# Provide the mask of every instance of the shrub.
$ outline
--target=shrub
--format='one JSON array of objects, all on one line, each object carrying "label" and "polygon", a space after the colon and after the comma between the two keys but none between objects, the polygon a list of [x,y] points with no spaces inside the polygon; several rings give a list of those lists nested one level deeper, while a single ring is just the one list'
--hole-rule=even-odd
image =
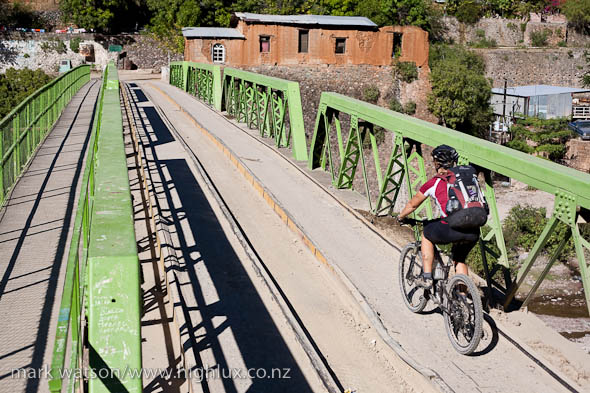
[{"label": "shrub", "polygon": [[431,70],[430,79],[433,91],[427,97],[428,108],[433,115],[439,118],[440,123],[445,126],[480,137],[486,135],[492,118],[492,111],[490,106],[491,84],[485,75],[485,64],[483,57],[460,46],[431,45],[429,60]]},{"label": "shrub", "polygon": [[416,103],[413,101],[409,101],[404,105],[403,109],[404,113],[408,114],[409,115],[414,115],[416,112]]},{"label": "shrub", "polygon": [[56,52],[59,54],[63,54],[67,53],[67,48],[64,42],[60,40],[56,40],[55,47],[54,47]]},{"label": "shrub", "polygon": [[534,153],[535,149],[527,144],[526,141],[518,139],[514,139],[510,141],[506,143],[506,145],[511,148],[525,153],[530,154]]},{"label": "shrub", "polygon": [[549,144],[542,144],[536,148],[536,152],[544,152],[548,153],[548,158],[552,161],[562,160],[565,155],[566,151],[565,145]]},{"label": "shrub", "polygon": [[[512,208],[504,221],[503,232],[507,248],[513,253],[517,253],[519,248],[530,251],[548,222],[545,208],[538,208],[527,205],[523,206],[517,205]],[[568,229],[564,223],[559,222],[547,241],[543,251],[548,254],[552,255],[564,237]],[[560,261],[565,261],[574,255],[575,251],[572,238],[570,239],[559,256]],[[582,237],[587,238],[590,236],[590,225],[580,225]]]},{"label": "shrub", "polygon": [[7,115],[10,111],[31,94],[38,89],[49,82],[52,78],[41,70],[31,70],[27,68],[18,70],[13,68],[9,68],[2,74],[0,74],[0,90],[3,94],[0,94],[0,119]]},{"label": "shrub", "polygon": [[[565,143],[571,138],[573,134],[567,127],[568,119],[564,118],[551,119],[547,120],[529,117],[524,119],[519,120],[517,124],[513,125],[511,129],[513,140],[507,143],[508,147],[530,154],[540,152],[549,159],[553,161],[557,161],[562,160],[566,152]],[[526,141],[533,141],[538,146],[534,147],[528,145]]]},{"label": "shrub", "polygon": [[378,100],[380,95],[380,91],[379,90],[376,86],[372,85],[364,89],[363,94],[363,100],[368,102],[371,103],[376,104]]},{"label": "shrub", "polygon": [[548,31],[546,30],[542,30],[544,31],[536,31],[531,33],[530,37],[532,46],[537,47],[543,47],[547,45]]},{"label": "shrub", "polygon": [[26,53],[22,56],[25,58],[30,58],[30,55],[27,53]]},{"label": "shrub", "polygon": [[414,62],[402,62],[396,61],[394,64],[394,76],[407,83],[410,83],[417,79],[418,79],[418,71],[416,66]]},{"label": "shrub", "polygon": [[457,20],[463,23],[472,24],[476,23],[480,18],[482,9],[480,4],[479,4],[474,1],[465,1],[457,9],[455,13]]},{"label": "shrub", "polygon": [[586,32],[590,31],[590,1],[586,0],[571,0],[566,2],[561,6],[563,14],[567,17],[568,23],[578,30]]},{"label": "shrub", "polygon": [[41,42],[40,46],[41,50],[45,53],[52,52],[56,52],[59,54],[63,54],[67,53],[67,48],[63,41],[60,40],[56,38],[54,39],[53,39]]},{"label": "shrub", "polygon": [[42,41],[40,44],[40,49],[45,53],[50,52],[52,47],[49,41]]},{"label": "shrub", "polygon": [[[387,132],[386,130],[378,126],[374,126],[373,134],[375,137],[375,141],[378,147],[382,144],[385,139]],[[370,133],[366,131],[365,137],[363,141],[363,148],[366,149],[371,149],[372,147],[371,141],[370,138]]]},{"label": "shrub", "polygon": [[69,44],[70,48],[73,52],[78,53],[79,51],[80,44],[81,40],[79,37],[74,37],[76,38],[71,39]]},{"label": "shrub", "polygon": [[[483,261],[479,244],[476,244],[475,246],[468,255],[465,262],[469,267],[470,269],[481,277],[485,277],[485,271],[483,267]],[[492,271],[497,264],[497,258],[489,253],[486,253],[486,259],[489,271]],[[489,242],[485,245],[496,255],[500,255],[500,251],[494,242]],[[501,270],[499,270],[494,274],[493,279],[501,283],[503,282],[503,276]],[[485,225],[481,230],[482,237],[484,237],[491,231],[491,227]]]},{"label": "shrub", "polygon": [[404,109],[400,101],[395,98],[392,98],[389,103],[389,109],[396,112],[403,113],[404,111]]},{"label": "shrub", "polygon": [[526,30],[527,24],[525,21],[525,23],[521,23],[520,25],[520,29],[523,34]]},{"label": "shrub", "polygon": [[497,41],[494,39],[488,39],[485,37],[474,43],[470,43],[470,46],[477,48],[493,48],[497,47]]},{"label": "shrub", "polygon": [[557,43],[559,44],[556,44],[560,47],[567,47],[567,42],[563,40]]}]

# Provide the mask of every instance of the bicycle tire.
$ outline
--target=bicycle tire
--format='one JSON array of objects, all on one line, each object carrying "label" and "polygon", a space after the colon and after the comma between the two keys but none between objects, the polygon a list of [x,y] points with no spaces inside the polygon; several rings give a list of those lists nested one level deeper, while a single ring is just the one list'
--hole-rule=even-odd
[{"label": "bicycle tire", "polygon": [[[419,246],[414,243],[410,243],[403,248],[401,252],[398,268],[399,285],[403,300],[408,309],[414,313],[420,313],[425,307],[428,300],[424,294],[424,289],[412,285],[414,280],[422,273],[422,261],[421,254],[419,250]],[[407,276],[411,274],[410,278]],[[412,256],[414,257],[412,261]]]},{"label": "bicycle tire", "polygon": [[[482,335],[483,321],[483,311],[479,291],[471,279],[465,275],[461,274],[457,274],[450,279],[446,288],[444,320],[445,320],[445,327],[449,340],[456,351],[464,355],[469,355],[473,353],[479,344]],[[457,286],[464,284],[467,291],[463,294]],[[465,343],[460,342],[459,333],[465,338]],[[466,311],[468,314],[467,323],[465,323]]]}]

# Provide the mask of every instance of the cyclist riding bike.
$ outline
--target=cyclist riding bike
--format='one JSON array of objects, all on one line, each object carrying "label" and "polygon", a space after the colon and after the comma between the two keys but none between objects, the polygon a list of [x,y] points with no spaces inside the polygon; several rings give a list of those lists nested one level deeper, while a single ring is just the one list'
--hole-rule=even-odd
[{"label": "cyclist riding bike", "polygon": [[432,274],[434,255],[434,244],[452,244],[452,257],[457,274],[468,274],[468,268],[465,262],[467,256],[477,242],[480,232],[479,228],[487,221],[487,211],[485,201],[477,183],[477,175],[472,166],[456,166],[459,156],[455,149],[446,145],[441,145],[433,150],[432,155],[437,175],[426,182],[406,205],[398,216],[398,220],[403,223],[407,216],[412,213],[429,197],[434,199],[440,212],[440,218],[436,220],[425,222],[421,244],[421,249],[423,264],[423,274],[415,281],[417,285],[426,289],[432,288],[433,280]]}]

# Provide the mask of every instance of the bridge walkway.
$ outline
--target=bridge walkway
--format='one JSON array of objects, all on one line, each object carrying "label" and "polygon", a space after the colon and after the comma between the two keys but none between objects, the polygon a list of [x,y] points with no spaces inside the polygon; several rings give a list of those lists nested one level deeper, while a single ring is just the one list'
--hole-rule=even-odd
[{"label": "bridge walkway", "polygon": [[[68,250],[78,197],[78,185],[83,168],[85,154],[92,125],[95,104],[99,93],[100,83],[92,81],[80,89],[65,110],[54,128],[39,148],[30,165],[18,182],[5,206],[0,213],[0,332],[0,392],[27,392],[48,391],[45,365],[50,363],[54,339]],[[31,368],[36,370],[30,378],[13,378],[12,369]]]},{"label": "bridge walkway", "polygon": [[[197,147],[196,135],[203,131],[214,143],[208,142],[214,148],[219,148],[244,176],[293,230],[300,235],[314,254],[357,290],[386,329],[389,335],[399,346],[398,351],[426,374],[442,391],[466,391],[497,392],[509,390],[546,392],[590,389],[587,355],[538,321],[521,313],[514,313],[509,317],[504,314],[493,313],[486,315],[485,334],[477,352],[471,357],[460,356],[453,350],[445,334],[442,315],[435,309],[428,310],[425,315],[413,315],[405,307],[400,296],[397,278],[397,263],[400,248],[406,240],[400,239],[399,244],[388,242],[353,211],[361,197],[349,191],[337,191],[329,188],[330,179],[325,173],[309,172],[300,164],[293,163],[259,138],[256,131],[234,123],[180,90],[163,82],[138,82],[141,88],[158,103],[171,121],[188,113],[195,123],[194,129],[178,129],[181,136]],[[203,161],[204,168],[212,171],[221,164],[216,160]],[[179,151],[166,153],[170,157],[185,153]],[[219,177],[218,181],[221,185],[225,179]]]}]

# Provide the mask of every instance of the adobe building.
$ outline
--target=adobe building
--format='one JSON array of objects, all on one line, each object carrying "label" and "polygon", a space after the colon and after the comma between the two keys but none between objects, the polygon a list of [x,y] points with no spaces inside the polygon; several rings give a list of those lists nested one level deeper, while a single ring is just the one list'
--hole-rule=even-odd
[{"label": "adobe building", "polygon": [[388,26],[380,28],[368,18],[362,17],[301,15],[268,15],[236,12],[232,15],[230,28],[186,27],[182,29],[185,40],[184,58],[188,61],[246,67],[262,65],[312,65],[316,64],[343,65],[367,65],[386,66],[391,65],[393,60],[414,62],[419,68],[428,64],[428,32],[414,26]]}]

